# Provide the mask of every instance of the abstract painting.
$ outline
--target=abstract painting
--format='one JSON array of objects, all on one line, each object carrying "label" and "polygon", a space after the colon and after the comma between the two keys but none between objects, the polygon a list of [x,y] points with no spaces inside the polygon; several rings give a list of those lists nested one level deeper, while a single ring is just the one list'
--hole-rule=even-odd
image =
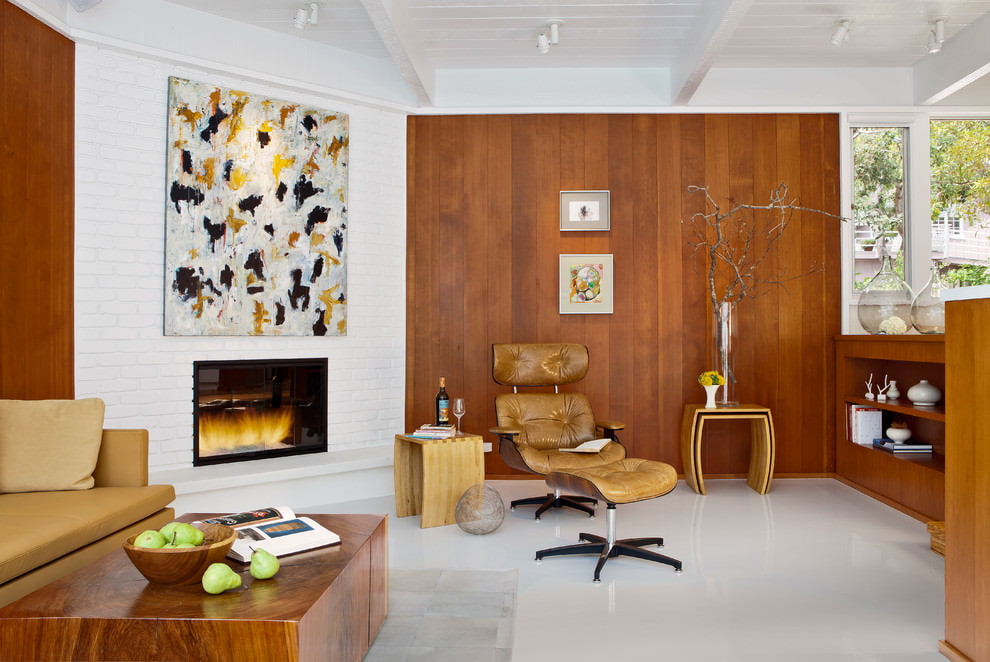
[{"label": "abstract painting", "polygon": [[613,258],[612,254],[596,255],[561,254],[559,258],[560,281],[559,290],[560,313],[613,313]]},{"label": "abstract painting", "polygon": [[347,180],[349,133],[346,114],[172,77],[169,81],[167,145],[165,335],[346,335]]}]

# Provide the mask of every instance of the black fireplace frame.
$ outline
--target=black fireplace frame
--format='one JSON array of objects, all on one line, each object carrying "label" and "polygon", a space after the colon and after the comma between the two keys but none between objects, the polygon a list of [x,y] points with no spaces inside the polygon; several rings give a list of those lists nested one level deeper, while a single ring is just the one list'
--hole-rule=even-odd
[{"label": "black fireplace frame", "polygon": [[[328,452],[329,389],[328,378],[328,358],[292,359],[272,358],[260,359],[207,360],[193,362],[193,385],[192,392],[193,422],[193,466],[221,464],[295,455]],[[306,419],[306,430],[317,437],[317,442],[291,448],[248,450],[220,454],[200,455],[200,412],[204,409],[200,404],[202,399],[200,391],[203,371],[222,368],[264,371],[264,382],[272,384],[270,401],[281,404],[282,389],[275,393],[275,384],[283,384],[276,377],[284,377],[284,371],[295,370],[311,370],[309,374],[304,375],[309,383],[319,383],[323,393],[313,395],[322,399],[319,405],[323,415],[312,415]],[[252,406],[265,407],[264,403],[252,399]],[[232,393],[230,401],[231,406],[244,401],[235,401]]]}]

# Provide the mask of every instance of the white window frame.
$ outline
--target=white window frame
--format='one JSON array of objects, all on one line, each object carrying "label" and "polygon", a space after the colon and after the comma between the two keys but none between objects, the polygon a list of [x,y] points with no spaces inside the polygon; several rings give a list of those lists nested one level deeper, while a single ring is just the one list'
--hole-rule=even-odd
[{"label": "white window frame", "polygon": [[[851,130],[857,127],[896,127],[905,129],[904,162],[905,166],[904,251],[905,279],[915,292],[926,283],[929,273],[928,257],[931,249],[930,217],[929,122],[933,115],[926,112],[906,112],[888,113],[859,112],[843,114],[840,123],[843,132],[840,144],[840,159],[842,172],[840,193],[842,216],[852,220],[853,168]],[[851,221],[842,225],[842,333],[863,334],[856,312],[859,293],[854,291],[854,277],[855,227]]]}]

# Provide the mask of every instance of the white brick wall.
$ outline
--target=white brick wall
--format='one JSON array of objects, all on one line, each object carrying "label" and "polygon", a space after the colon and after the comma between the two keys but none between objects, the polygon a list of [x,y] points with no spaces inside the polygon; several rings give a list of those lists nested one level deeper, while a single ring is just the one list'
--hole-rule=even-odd
[{"label": "white brick wall", "polygon": [[[152,471],[187,468],[192,462],[192,361],[229,358],[327,357],[329,361],[329,442],[331,451],[390,445],[395,432],[403,428],[405,337],[405,114],[289,90],[219,71],[199,70],[80,43],[76,52],[76,397],[99,396],[107,402],[107,427],[142,427],[150,430],[151,446],[149,465]],[[172,75],[341,111],[350,114],[348,304],[347,337],[164,337],[163,332],[165,161],[167,78]]]}]

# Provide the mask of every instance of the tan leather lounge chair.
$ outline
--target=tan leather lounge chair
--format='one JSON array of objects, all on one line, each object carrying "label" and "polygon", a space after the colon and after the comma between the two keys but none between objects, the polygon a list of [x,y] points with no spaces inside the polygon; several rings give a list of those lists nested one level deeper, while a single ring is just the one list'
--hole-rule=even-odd
[{"label": "tan leather lounge chair", "polygon": [[[582,345],[567,343],[542,344],[494,344],[492,375],[497,383],[513,387],[513,392],[497,395],[495,405],[498,426],[489,430],[498,436],[500,457],[512,468],[545,476],[553,472],[586,469],[610,464],[625,458],[625,450],[616,437],[616,431],[623,429],[623,424],[610,421],[597,421],[586,395],[573,392],[559,392],[558,387],[580,381],[587,373],[589,362],[588,348]],[[596,499],[590,496],[564,496],[556,489],[550,494],[511,501],[511,508],[521,505],[537,505],[536,520],[549,508],[572,507],[593,516]],[[611,440],[599,453],[567,452],[560,449],[577,448],[581,443],[597,438],[607,438]]]}]

